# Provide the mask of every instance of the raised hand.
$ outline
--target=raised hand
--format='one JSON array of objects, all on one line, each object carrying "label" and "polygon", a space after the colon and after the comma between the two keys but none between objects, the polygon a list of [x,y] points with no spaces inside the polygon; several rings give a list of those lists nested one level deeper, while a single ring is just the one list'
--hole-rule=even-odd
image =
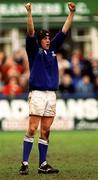
[{"label": "raised hand", "polygon": [[75,10],[75,4],[73,2],[69,2],[68,5],[69,10],[72,12],[76,11]]},{"label": "raised hand", "polygon": [[27,11],[27,12],[31,12],[32,10],[32,4],[31,3],[27,3],[25,6],[25,7]]}]

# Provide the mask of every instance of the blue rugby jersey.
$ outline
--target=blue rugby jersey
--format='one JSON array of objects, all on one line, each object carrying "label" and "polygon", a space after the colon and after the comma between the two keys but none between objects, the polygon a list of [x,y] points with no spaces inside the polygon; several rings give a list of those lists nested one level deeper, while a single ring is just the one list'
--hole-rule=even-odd
[{"label": "blue rugby jersey", "polygon": [[52,40],[50,44],[50,46],[49,50],[44,50],[38,43],[38,42],[35,35],[34,37],[27,36],[26,41],[26,49],[28,57],[30,73],[29,82],[29,90],[44,90],[55,91],[58,89],[59,81],[58,65],[57,63],[56,52],[60,46],[61,46],[64,41],[66,34],[62,33],[64,32],[60,32],[56,34],[56,35]]}]

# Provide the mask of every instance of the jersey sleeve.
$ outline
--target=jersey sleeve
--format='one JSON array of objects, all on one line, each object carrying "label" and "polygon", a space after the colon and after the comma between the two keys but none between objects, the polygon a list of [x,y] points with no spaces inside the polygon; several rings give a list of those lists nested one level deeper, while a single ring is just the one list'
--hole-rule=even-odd
[{"label": "jersey sleeve", "polygon": [[28,35],[27,34],[26,41],[26,50],[28,57],[34,57],[38,48],[38,45],[35,34],[34,37],[32,37]]},{"label": "jersey sleeve", "polygon": [[53,49],[56,53],[59,48],[60,48],[64,41],[67,35],[67,33],[63,33],[61,30],[60,32],[58,32],[52,40],[51,43],[51,47],[50,45],[51,49]]}]

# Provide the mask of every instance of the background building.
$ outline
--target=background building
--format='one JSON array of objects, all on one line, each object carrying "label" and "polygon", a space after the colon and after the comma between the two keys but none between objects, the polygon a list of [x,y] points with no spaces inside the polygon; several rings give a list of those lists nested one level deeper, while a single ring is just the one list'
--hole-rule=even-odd
[{"label": "background building", "polygon": [[[69,44],[71,45],[71,49],[75,48],[76,47],[81,48],[83,54],[87,57],[91,55],[96,58],[97,57],[98,59],[98,53],[97,49],[98,45],[98,6],[96,6],[97,2],[97,0],[93,1],[89,0],[77,1],[79,0],[74,0],[72,1],[76,3],[76,14],[74,20],[73,26],[71,30],[71,38]],[[8,54],[12,53],[10,52],[17,49],[24,45],[25,43],[24,39],[26,31],[26,11],[24,7],[25,2],[27,1],[19,0],[15,1],[9,0],[4,0],[2,1],[0,0],[0,49],[1,49],[5,50],[7,54]],[[48,3],[44,0],[37,0],[39,1],[32,0],[33,8],[33,13],[35,25],[36,28],[49,28],[51,32],[55,32],[62,27],[64,21],[68,13],[68,8],[67,6],[68,0],[65,2],[62,0],[61,1],[55,0],[48,0]]]}]

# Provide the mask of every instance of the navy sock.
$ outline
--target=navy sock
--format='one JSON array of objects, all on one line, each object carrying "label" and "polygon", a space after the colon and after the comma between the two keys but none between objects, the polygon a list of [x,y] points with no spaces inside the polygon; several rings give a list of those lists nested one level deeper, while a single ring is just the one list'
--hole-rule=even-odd
[{"label": "navy sock", "polygon": [[39,166],[44,162],[46,161],[47,152],[48,148],[48,142],[45,140],[39,138],[38,146],[39,150]]},{"label": "navy sock", "polygon": [[35,138],[30,138],[26,136],[24,137],[23,150],[23,162],[28,162],[29,157],[32,147],[34,139]]}]

